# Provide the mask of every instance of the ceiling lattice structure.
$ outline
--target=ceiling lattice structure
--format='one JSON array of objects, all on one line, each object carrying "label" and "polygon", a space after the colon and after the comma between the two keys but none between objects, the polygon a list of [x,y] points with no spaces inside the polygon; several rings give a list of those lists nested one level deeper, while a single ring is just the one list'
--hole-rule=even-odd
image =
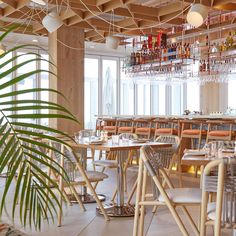
[{"label": "ceiling lattice structure", "polygon": [[[48,0],[46,6],[42,6],[34,3],[29,0],[2,0],[0,6],[0,21],[2,26],[7,26],[11,24],[21,24],[17,31],[24,33],[30,34],[47,35],[47,31],[43,26],[41,22],[44,16],[50,11],[55,10],[59,11],[65,25],[82,28],[85,30],[85,39],[88,41],[103,42],[106,36],[113,34],[120,38],[143,35],[150,34],[157,34],[157,32],[171,32],[176,35],[181,34],[181,26],[186,22],[185,18],[188,10],[193,0],[104,0]],[[210,15],[215,16],[222,14],[233,14],[236,9],[236,0],[202,0],[201,3],[209,7]],[[230,19],[219,23],[226,25],[236,23],[234,15]],[[199,28],[194,30],[201,31],[205,31],[208,26],[204,25]],[[173,26],[175,29],[173,33]],[[178,33],[178,28],[180,28]]]}]

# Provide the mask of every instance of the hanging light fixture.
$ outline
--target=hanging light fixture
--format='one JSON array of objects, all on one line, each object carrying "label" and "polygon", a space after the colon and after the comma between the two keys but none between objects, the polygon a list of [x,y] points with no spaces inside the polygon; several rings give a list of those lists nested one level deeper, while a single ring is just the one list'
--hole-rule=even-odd
[{"label": "hanging light fixture", "polygon": [[117,49],[119,45],[119,42],[118,38],[111,36],[107,36],[106,39],[106,46],[109,48],[113,49]]},{"label": "hanging light fixture", "polygon": [[201,26],[207,17],[208,13],[208,11],[207,7],[201,4],[193,4],[189,11],[187,15],[187,22],[192,25],[192,26],[197,27]]},{"label": "hanging light fixture", "polygon": [[106,37],[106,46],[107,48],[114,49],[114,50],[118,48],[120,40],[119,42],[119,39],[116,37],[112,36],[112,31],[114,35],[114,33],[115,29],[114,31],[114,22],[115,24],[114,17],[114,10],[112,10],[110,23],[109,28],[109,36]]},{"label": "hanging light fixture", "polygon": [[0,41],[0,55],[1,55],[6,52],[6,48]]},{"label": "hanging light fixture", "polygon": [[46,2],[43,0],[30,0],[33,2],[40,5],[46,5]]},{"label": "hanging light fixture", "polygon": [[43,26],[47,29],[49,33],[51,33],[55,31],[63,25],[63,22],[58,13],[54,12],[51,12],[49,13],[43,18],[42,22]]}]

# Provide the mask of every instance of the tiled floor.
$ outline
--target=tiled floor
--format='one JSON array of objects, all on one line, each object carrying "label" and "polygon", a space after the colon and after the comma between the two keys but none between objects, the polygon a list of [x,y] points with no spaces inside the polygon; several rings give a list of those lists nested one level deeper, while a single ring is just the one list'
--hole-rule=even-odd
[{"label": "tiled floor", "polygon": [[[44,224],[41,232],[35,232],[28,229],[25,230],[28,235],[37,236],[132,236],[133,219],[132,217],[126,218],[113,218],[110,222],[106,222],[102,216],[97,216],[95,212],[96,204],[87,204],[86,206],[87,212],[82,212],[77,204],[72,205],[74,206],[69,206],[64,209],[64,215],[63,224],[61,227],[57,227],[56,223]],[[145,231],[147,236],[161,236],[172,235],[179,236],[181,234],[173,218],[166,207],[159,207],[157,213],[153,215],[150,208],[147,209],[145,219]],[[116,181],[115,170],[108,171],[109,178],[100,184],[97,192],[102,193],[107,195],[107,200],[108,202],[114,188],[114,184]],[[199,214],[199,209],[196,207],[190,209],[191,213],[195,220],[198,220]],[[128,182],[129,188],[137,176],[133,173],[129,173],[128,176],[129,184]],[[185,186],[197,185],[189,181],[184,181]],[[210,227],[206,235],[213,235],[213,231]],[[16,227],[23,230],[16,218]],[[4,216],[2,221],[8,221],[8,217]],[[0,179],[1,186],[0,187],[3,188],[3,179]],[[187,227],[191,235],[193,235],[191,228]],[[222,235],[229,235],[232,233],[229,232]],[[183,216],[183,221],[188,225],[186,221]],[[8,199],[9,203],[12,200]]]}]

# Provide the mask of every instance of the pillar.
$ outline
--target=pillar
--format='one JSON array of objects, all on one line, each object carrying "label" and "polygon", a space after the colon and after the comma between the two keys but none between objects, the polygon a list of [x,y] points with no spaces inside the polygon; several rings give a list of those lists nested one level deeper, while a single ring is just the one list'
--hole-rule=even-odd
[{"label": "pillar", "polygon": [[200,87],[200,109],[203,113],[204,114],[209,114],[212,112],[225,112],[227,108],[228,104],[228,95],[227,97],[228,91],[228,84],[226,83],[218,83],[208,82],[210,83],[206,83]]},{"label": "pillar", "polygon": [[[67,108],[76,116],[80,123],[79,125],[72,121],[59,119],[56,121],[50,121],[49,125],[68,133],[73,134],[84,127],[84,31],[76,27],[72,27],[62,26],[55,32],[49,35],[49,56],[52,61],[56,66],[56,68],[50,67],[50,70],[54,71],[57,75],[57,78],[51,78],[54,77],[50,75],[50,88],[56,89],[62,93],[66,98],[66,100],[60,96],[50,95],[50,101],[56,101],[61,105]],[[64,46],[66,45],[70,47]]]}]

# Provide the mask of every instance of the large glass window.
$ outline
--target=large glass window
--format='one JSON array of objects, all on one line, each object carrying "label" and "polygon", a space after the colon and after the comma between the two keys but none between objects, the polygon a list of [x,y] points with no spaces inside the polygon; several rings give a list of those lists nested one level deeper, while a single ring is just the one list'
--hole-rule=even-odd
[{"label": "large glass window", "polygon": [[94,58],[85,58],[85,73],[84,71],[85,77],[85,82],[84,86],[85,90],[84,92],[85,96],[84,102],[85,122],[85,127],[86,129],[90,129],[95,128],[96,119],[95,115],[99,114],[98,113],[98,75],[99,63],[98,59]]},{"label": "large glass window", "polygon": [[[24,90],[41,87],[44,88],[49,88],[48,73],[44,72],[43,73],[30,76],[16,84],[18,86],[8,87],[0,92],[3,94],[13,91],[19,91]],[[28,72],[34,70],[41,68],[41,69],[48,70],[50,64],[46,61],[34,61],[21,67],[16,71],[1,79],[0,84],[4,83],[10,80]],[[41,99],[47,101],[49,100],[49,93],[45,91],[41,93],[33,93],[21,94],[16,97],[12,98],[13,97],[7,98],[1,98],[1,101],[5,101],[10,99],[27,100]],[[27,61],[36,58],[36,55],[30,54],[26,55],[26,51],[24,52],[19,51],[15,53],[9,53],[8,55],[1,59],[1,63],[10,59],[15,56],[19,56],[16,61],[13,61],[16,65]],[[42,124],[47,125],[48,123],[48,119],[44,119],[40,120],[36,119],[19,119],[19,121],[29,122],[33,123],[37,123],[41,122]],[[12,67],[14,63],[10,63],[6,66],[0,69],[0,73]],[[48,55],[44,53],[42,55],[44,59],[48,59]],[[41,113],[48,113],[48,110],[42,110]],[[18,111],[18,114],[22,114],[26,112],[23,111]],[[35,51],[39,54],[42,52]],[[37,111],[32,111],[33,114]],[[29,105],[31,104],[26,104]]]},{"label": "large glass window", "polygon": [[200,87],[198,83],[196,82],[189,82],[186,84],[187,88],[187,109],[191,111],[200,111]]},{"label": "large glass window", "polygon": [[149,83],[145,83],[141,82],[137,84],[137,115],[150,115],[150,85]]},{"label": "large glass window", "polygon": [[106,115],[111,115],[116,114],[117,110],[117,105],[116,107],[117,99],[117,60],[107,59],[103,59],[102,62],[102,72],[103,96],[103,114]]},{"label": "large glass window", "polygon": [[151,114],[154,115],[165,115],[166,99],[166,91],[165,84],[157,83],[151,85],[151,92],[152,90],[151,97],[152,103],[151,110]]},{"label": "large glass window", "polygon": [[236,86],[236,81],[235,79],[231,79],[230,81],[229,79],[228,86],[228,107],[233,108],[231,109],[236,109],[236,94],[235,90]]},{"label": "large glass window", "polygon": [[183,89],[181,84],[173,84],[171,87],[171,115],[178,115],[182,114],[183,106]]}]

